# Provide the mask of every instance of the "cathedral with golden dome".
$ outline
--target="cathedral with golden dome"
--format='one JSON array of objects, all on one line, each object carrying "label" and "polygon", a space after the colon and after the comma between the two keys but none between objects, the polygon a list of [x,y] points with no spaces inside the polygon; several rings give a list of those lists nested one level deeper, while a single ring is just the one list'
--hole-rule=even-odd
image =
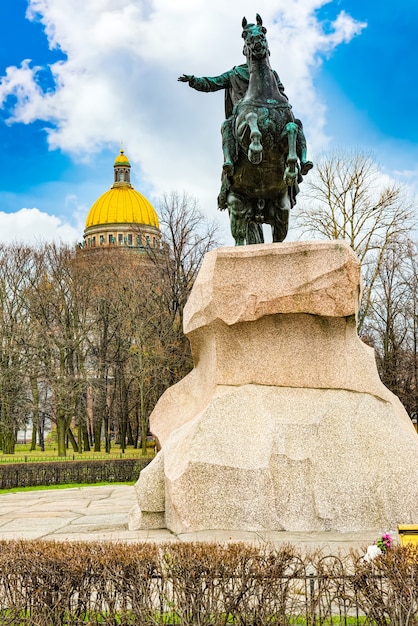
[{"label": "cathedral with golden dome", "polygon": [[151,203],[131,185],[130,178],[131,165],[122,148],[114,163],[114,178],[113,185],[94,202],[87,216],[84,234],[84,250],[90,250],[100,248],[110,248],[114,247],[132,249],[145,252],[147,248],[159,249],[161,237],[157,213]]}]

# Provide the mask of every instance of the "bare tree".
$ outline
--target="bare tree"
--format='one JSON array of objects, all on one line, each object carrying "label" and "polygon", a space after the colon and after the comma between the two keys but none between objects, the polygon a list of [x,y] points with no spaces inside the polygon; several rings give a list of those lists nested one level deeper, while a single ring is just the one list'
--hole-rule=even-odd
[{"label": "bare tree", "polygon": [[140,438],[143,453],[146,453],[146,442],[149,424],[149,416],[158,399],[165,389],[188,373],[191,367],[190,353],[184,335],[173,322],[171,313],[164,305],[164,298],[158,273],[130,273],[130,279],[125,282],[124,290],[120,300],[125,322],[123,326],[124,366],[124,377],[129,393],[128,418],[126,427],[132,426],[135,432],[134,443]]},{"label": "bare tree", "polygon": [[58,448],[58,456],[66,456],[66,441],[68,437],[76,451],[80,450],[70,427],[73,420],[85,419],[82,413],[85,409],[83,400],[86,392],[86,344],[85,337],[88,311],[89,291],[81,278],[75,250],[69,247],[47,244],[35,254],[37,268],[37,279],[33,282],[30,297],[31,315],[37,319],[38,327],[38,336],[42,342],[37,344],[38,356],[42,371],[43,383],[49,388],[52,408],[51,415],[57,426]]},{"label": "bare tree", "polygon": [[162,196],[159,205],[160,226],[162,235],[162,250],[159,254],[152,253],[155,265],[159,268],[166,304],[173,317],[181,327],[184,306],[206,253],[215,247],[220,245],[219,226],[214,220],[209,220],[200,210],[197,200],[186,193],[180,195],[177,191]]},{"label": "bare tree", "polygon": [[376,359],[381,379],[401,400],[411,418],[416,421],[418,414],[418,256],[416,243],[409,241],[394,246],[388,249],[380,267],[368,316],[363,326],[363,339],[375,349]]},{"label": "bare tree", "polygon": [[376,163],[370,155],[359,152],[340,152],[335,152],[319,161],[309,180],[305,181],[302,201],[299,205],[297,220],[303,232],[314,237],[346,240],[357,254],[362,265],[364,287],[362,305],[359,318],[359,332],[370,310],[374,287],[387,251],[397,243],[407,240],[413,226],[415,202],[408,198],[404,188],[394,183],[384,176]]},{"label": "bare tree", "polygon": [[407,261],[409,270],[405,276],[409,292],[409,296],[406,302],[405,315],[409,323],[408,342],[406,351],[407,357],[405,360],[407,365],[405,369],[404,380],[404,392],[402,400],[410,416],[418,428],[418,248],[417,243],[411,242],[408,249]]},{"label": "bare tree", "polygon": [[4,453],[9,454],[14,453],[17,430],[25,423],[28,415],[28,399],[26,395],[27,381],[26,371],[27,365],[27,356],[24,349],[28,336],[28,328],[27,324],[28,312],[26,297],[32,266],[31,251],[27,246],[14,245],[12,246],[1,246],[0,251],[0,443]]},{"label": "bare tree", "polygon": [[[209,251],[220,244],[219,225],[213,220],[209,220],[200,210],[197,200],[186,193],[180,194],[174,191],[161,197],[159,205],[160,226],[162,237],[160,248],[145,248],[153,270],[147,274],[147,285],[143,291],[146,296],[136,313],[130,317],[135,321],[132,334],[134,343],[131,347],[130,370],[132,376],[130,386],[137,386],[139,403],[135,409],[140,417],[141,441],[144,450],[149,415],[158,398],[166,388],[174,384],[190,371],[192,364],[189,344],[183,332],[183,310],[205,255]],[[135,302],[131,297],[130,309]],[[146,320],[145,325],[139,320]],[[149,304],[144,307],[145,300]]]},{"label": "bare tree", "polygon": [[88,345],[88,371],[90,404],[93,420],[93,435],[95,450],[100,450],[102,434],[105,440],[106,451],[110,452],[111,438],[115,435],[123,450],[127,442],[137,446],[139,438],[145,453],[149,415],[158,398],[165,389],[187,373],[190,368],[190,352],[185,338],[168,307],[162,268],[159,264],[149,263],[149,258],[142,253],[121,249],[99,250],[84,256],[86,266],[91,275],[89,298],[89,329],[86,334]]},{"label": "bare tree", "polygon": [[85,338],[88,348],[88,374],[89,402],[92,421],[90,434],[94,444],[94,451],[100,451],[102,438],[104,436],[106,452],[110,452],[112,429],[111,420],[111,401],[114,396],[113,388],[115,383],[115,370],[121,338],[121,328],[123,321],[123,317],[120,312],[119,290],[123,288],[125,266],[127,257],[125,252],[119,249],[105,250],[99,250],[81,254],[80,259],[84,265],[84,277],[89,285],[88,322]]},{"label": "bare tree", "polygon": [[190,348],[182,330],[183,309],[205,253],[217,244],[217,226],[207,221],[192,198],[174,193],[161,200],[162,246],[136,252],[125,249],[98,249],[87,253],[64,246],[46,244],[37,248],[0,247],[0,443],[4,451],[13,451],[17,429],[30,413],[33,419],[32,447],[36,446],[37,431],[42,435],[42,424],[46,413],[57,426],[58,454],[65,457],[68,440],[78,452],[88,448],[93,441],[96,450],[100,450],[103,433],[107,451],[110,451],[111,437],[116,434],[123,449],[127,442],[137,445],[139,438],[145,453],[149,414],[162,392],[185,375],[191,368]]},{"label": "bare tree", "polygon": [[398,395],[402,395],[402,379],[404,375],[405,357],[408,342],[409,328],[409,322],[407,315],[408,301],[411,295],[409,285],[410,268],[407,260],[403,243],[395,243],[392,247],[388,248],[381,260],[368,315],[363,325],[363,334],[375,349],[377,361],[382,381],[393,391]]}]

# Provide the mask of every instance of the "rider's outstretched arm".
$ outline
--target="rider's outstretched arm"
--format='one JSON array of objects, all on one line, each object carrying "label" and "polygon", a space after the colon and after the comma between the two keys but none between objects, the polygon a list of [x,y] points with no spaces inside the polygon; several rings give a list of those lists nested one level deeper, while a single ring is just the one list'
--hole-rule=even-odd
[{"label": "rider's outstretched arm", "polygon": [[190,75],[184,74],[178,78],[178,81],[183,82],[188,82],[189,86],[199,91],[206,92],[210,92],[217,91],[223,89],[229,88],[231,86],[230,81],[230,72],[226,72],[220,76],[212,77],[195,77],[194,75]]}]

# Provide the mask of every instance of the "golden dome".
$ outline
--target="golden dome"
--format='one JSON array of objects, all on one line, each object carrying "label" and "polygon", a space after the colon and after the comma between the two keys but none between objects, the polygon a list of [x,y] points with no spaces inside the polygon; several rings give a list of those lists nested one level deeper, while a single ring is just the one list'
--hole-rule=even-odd
[{"label": "golden dome", "polygon": [[128,159],[124,153],[124,149],[123,151],[121,148],[120,153],[116,158],[114,164],[115,165],[125,165],[130,166],[129,160]]},{"label": "golden dome", "polygon": [[155,210],[151,204],[145,197],[130,186],[118,186],[112,188],[100,196],[92,206],[88,214],[86,221],[86,229],[95,226],[109,224],[141,224],[159,227],[159,221]]}]

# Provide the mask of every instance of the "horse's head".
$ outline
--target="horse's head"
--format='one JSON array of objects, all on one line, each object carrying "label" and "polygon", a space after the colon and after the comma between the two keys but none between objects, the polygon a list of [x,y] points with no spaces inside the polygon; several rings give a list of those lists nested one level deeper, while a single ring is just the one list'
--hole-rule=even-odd
[{"label": "horse's head", "polygon": [[249,24],[244,16],[242,23],[243,32],[242,36],[244,40],[244,47],[243,52],[249,61],[250,58],[260,59],[269,54],[268,45],[266,37],[266,28],[262,26],[262,18],[257,13],[256,18],[256,24]]}]

